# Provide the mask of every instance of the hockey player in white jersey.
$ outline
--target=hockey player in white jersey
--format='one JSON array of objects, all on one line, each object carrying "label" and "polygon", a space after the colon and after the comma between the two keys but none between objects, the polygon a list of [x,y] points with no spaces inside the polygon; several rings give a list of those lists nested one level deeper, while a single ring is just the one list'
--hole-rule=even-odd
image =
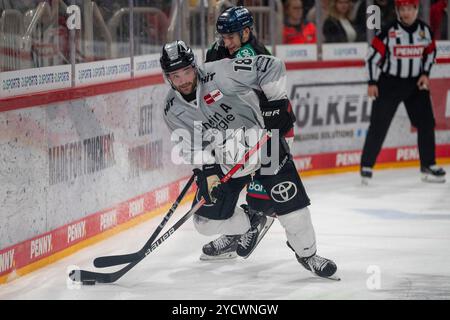
[{"label": "hockey player in white jersey", "polygon": [[[194,219],[194,226],[199,233],[209,236],[222,234],[240,236],[250,232],[257,236],[266,223],[264,216],[250,216],[237,206],[240,192],[253,178],[258,179],[270,195],[277,218],[285,230],[289,246],[295,253],[298,261],[308,270],[319,276],[334,279],[337,268],[335,262],[317,255],[315,234],[308,207],[310,202],[286,144],[281,137],[292,128],[294,120],[287,110],[288,102],[286,88],[286,77],[284,63],[277,58],[263,55],[241,59],[229,59],[208,63],[202,68],[196,65],[193,52],[182,40],[166,44],[163,48],[160,63],[166,79],[172,88],[167,95],[164,113],[164,119],[171,131],[181,140],[173,154],[178,155],[196,166],[194,170],[198,188],[194,204],[203,197],[207,203],[196,212]],[[243,131],[261,132],[263,128],[273,132],[272,142],[280,148],[267,147],[267,158],[257,162],[252,161],[237,172],[229,182],[221,184],[219,180],[234,164],[230,160],[238,161],[243,153],[239,148],[227,148],[229,142]],[[268,101],[261,105],[253,88],[263,91]],[[251,245],[240,249],[245,251],[252,250]],[[224,137],[224,141],[220,141],[217,137]],[[221,254],[219,247],[217,254]]]}]

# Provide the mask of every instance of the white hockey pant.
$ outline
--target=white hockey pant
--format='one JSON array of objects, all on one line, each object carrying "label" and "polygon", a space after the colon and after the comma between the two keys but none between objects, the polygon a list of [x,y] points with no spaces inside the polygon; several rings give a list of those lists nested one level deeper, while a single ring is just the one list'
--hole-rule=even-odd
[{"label": "white hockey pant", "polygon": [[201,234],[206,236],[210,236],[218,234],[223,235],[240,235],[246,233],[250,228],[250,222],[248,216],[241,207],[236,207],[233,215],[229,219],[223,220],[215,220],[206,218],[195,214],[193,219],[196,230]]}]

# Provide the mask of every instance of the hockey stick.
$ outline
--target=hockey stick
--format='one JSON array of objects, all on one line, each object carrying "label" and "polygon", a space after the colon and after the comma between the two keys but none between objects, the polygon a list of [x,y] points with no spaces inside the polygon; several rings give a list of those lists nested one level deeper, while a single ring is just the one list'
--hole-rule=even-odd
[{"label": "hockey stick", "polygon": [[94,266],[98,268],[103,268],[132,262],[139,259],[144,255],[146,248],[150,246],[159,234],[171,217],[184,197],[191,186],[194,180],[195,176],[193,174],[179,195],[166,215],[158,226],[154,232],[145,244],[139,251],[133,253],[120,255],[104,256],[94,259]]},{"label": "hockey stick", "polygon": [[[116,272],[108,273],[101,273],[82,270],[72,270],[69,274],[70,279],[73,281],[80,282],[87,285],[93,285],[96,283],[111,283],[116,281],[119,279],[141,261],[169,237],[195,213],[202,207],[205,202],[203,198],[195,205],[166,232],[152,244],[145,248],[144,255]],[[263,146],[271,137],[271,133],[267,132],[255,146],[250,149],[238,163],[221,179],[221,183],[225,183],[230,180],[235,173],[247,162],[249,158]]]}]

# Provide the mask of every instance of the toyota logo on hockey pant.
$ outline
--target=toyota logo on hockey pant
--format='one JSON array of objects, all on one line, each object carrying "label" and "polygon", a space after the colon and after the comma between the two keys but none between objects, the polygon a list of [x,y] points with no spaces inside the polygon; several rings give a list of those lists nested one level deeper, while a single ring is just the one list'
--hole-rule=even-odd
[{"label": "toyota logo on hockey pant", "polygon": [[273,200],[280,203],[286,202],[290,200],[295,197],[297,193],[297,188],[296,186],[293,182],[287,181],[278,184],[274,186],[271,190],[271,195]]}]

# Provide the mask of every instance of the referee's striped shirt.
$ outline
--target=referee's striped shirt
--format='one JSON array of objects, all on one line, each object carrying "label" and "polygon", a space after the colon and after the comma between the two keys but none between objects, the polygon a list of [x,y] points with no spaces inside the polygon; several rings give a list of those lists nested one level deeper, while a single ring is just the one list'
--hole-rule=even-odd
[{"label": "referee's striped shirt", "polygon": [[376,84],[379,77],[380,71],[395,77],[404,78],[411,78],[418,77],[424,74],[429,75],[436,56],[436,47],[432,32],[427,24],[418,19],[410,26],[402,26],[399,21],[396,21],[387,28],[377,33],[372,42],[366,62],[369,84]]}]

